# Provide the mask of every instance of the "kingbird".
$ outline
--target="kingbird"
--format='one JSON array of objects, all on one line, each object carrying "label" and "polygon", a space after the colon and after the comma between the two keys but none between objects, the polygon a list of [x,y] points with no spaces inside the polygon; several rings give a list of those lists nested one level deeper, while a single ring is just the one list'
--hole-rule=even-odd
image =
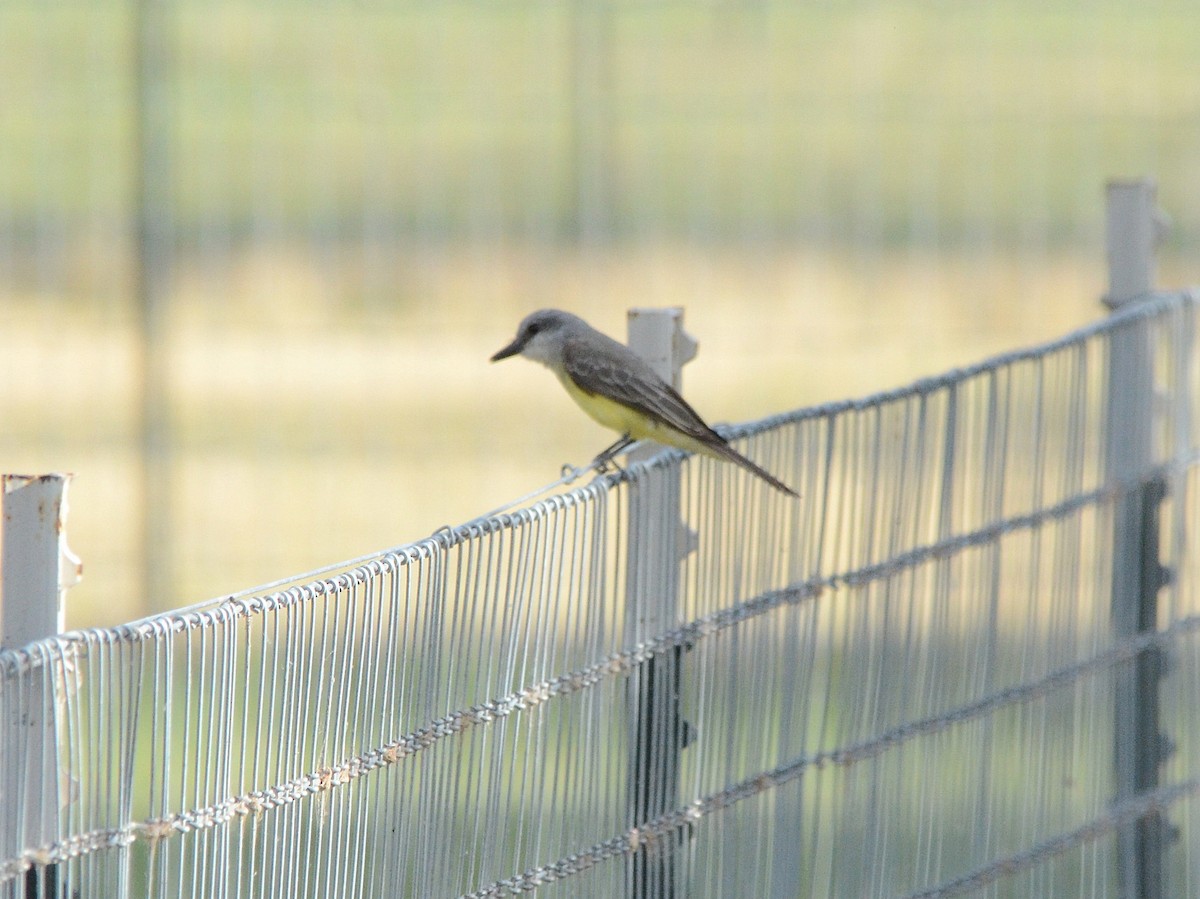
[{"label": "kingbird", "polygon": [[633,350],[594,329],[574,314],[546,308],[528,315],[521,323],[514,340],[491,357],[492,363],[518,354],[543,364],[556,375],[571,397],[591,418],[621,434],[621,439],[597,458],[598,463],[607,461],[635,440],[647,440],[735,463],[791,497],[798,495],[774,476],[733,449],[724,438],[705,423],[692,407]]}]

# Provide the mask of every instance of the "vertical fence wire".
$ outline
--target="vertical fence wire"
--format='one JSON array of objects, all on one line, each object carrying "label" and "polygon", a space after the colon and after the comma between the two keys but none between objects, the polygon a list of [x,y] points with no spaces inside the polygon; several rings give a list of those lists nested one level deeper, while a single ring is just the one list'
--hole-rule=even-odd
[{"label": "vertical fence wire", "polygon": [[[1187,532],[1197,518],[1196,297],[1170,295],[1061,340],[876,397],[800,411],[728,432],[740,448],[800,490],[795,502],[732,467],[669,452],[523,510],[449,531],[334,571],[116,628],[78,632],[0,655],[0,708],[7,721],[40,695],[54,707],[65,805],[58,840],[19,846],[20,808],[0,822],[0,891],[11,897],[27,872],[57,862],[63,888],[86,896],[299,896],[622,895],[639,869],[619,860],[678,846],[673,873],[688,895],[1122,895],[1114,858],[1118,831],[1151,814],[1179,832],[1164,854],[1169,894],[1186,895],[1196,886],[1198,633],[1197,566]],[[1161,518],[1162,562],[1172,569],[1155,630],[1130,637],[1112,633],[1110,547],[1119,498],[1153,477],[1168,483]],[[630,819],[630,707],[646,662],[673,661],[682,716],[676,804],[643,821]],[[1165,726],[1174,744],[1154,790],[1128,797],[1113,793],[1113,699],[1117,680],[1154,648],[1171,660],[1160,690]],[[627,620],[626,595],[638,556],[637,492],[666,474],[678,478],[682,522],[676,619],[642,630]],[[1115,335],[1135,332],[1151,354],[1155,391],[1153,457],[1132,482],[1112,482],[1103,438],[1111,411],[1103,378]],[[28,764],[18,730],[4,732],[6,764]]]}]

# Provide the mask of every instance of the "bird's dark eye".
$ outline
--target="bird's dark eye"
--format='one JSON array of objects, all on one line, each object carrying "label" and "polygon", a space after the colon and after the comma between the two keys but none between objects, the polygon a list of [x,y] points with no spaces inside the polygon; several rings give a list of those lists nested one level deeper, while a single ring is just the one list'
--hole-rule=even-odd
[{"label": "bird's dark eye", "polygon": [[526,330],[527,336],[531,337],[535,335],[540,331],[542,327],[540,323],[531,323]]}]

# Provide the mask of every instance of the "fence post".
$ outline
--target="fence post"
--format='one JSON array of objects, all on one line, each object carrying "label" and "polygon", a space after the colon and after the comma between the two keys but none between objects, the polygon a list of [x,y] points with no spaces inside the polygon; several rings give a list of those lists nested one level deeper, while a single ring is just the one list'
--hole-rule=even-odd
[{"label": "fence post", "polygon": [[[80,578],[80,561],[67,549],[64,524],[67,510],[66,491],[71,475],[52,474],[39,477],[0,475],[2,486],[0,525],[0,649],[14,649],[61,632],[64,626],[64,592]],[[49,845],[59,837],[59,810],[65,799],[61,794],[56,735],[56,691],[44,665],[41,673],[33,673],[10,694],[14,702],[5,705],[0,728],[0,848],[9,859],[27,849]],[[27,899],[60,895],[56,865],[30,867],[19,895]]]},{"label": "fence post", "polygon": [[67,509],[66,494],[71,474],[49,474],[41,476],[0,475],[3,488],[2,504],[3,514],[0,520],[0,649],[16,648],[62,631],[64,626],[64,591],[77,581],[80,573],[79,560],[67,549],[64,527]]},{"label": "fence post", "polygon": [[[630,496],[626,590],[626,635],[627,646],[675,627],[680,563],[686,548],[680,511],[680,479],[678,469],[656,471],[633,485]],[[632,827],[640,825],[676,808],[680,754],[687,744],[687,725],[680,712],[680,680],[683,646],[645,662],[631,675],[629,688],[631,697],[629,811]],[[696,344],[682,329],[683,310],[679,307],[663,309],[631,309],[628,314],[629,346],[649,362],[660,376],[679,389],[682,365],[695,356]],[[628,895],[633,899],[671,899],[684,894],[686,877],[680,866],[685,833],[680,830],[633,853],[627,872]],[[630,461],[641,461],[659,450],[652,445],[631,452]]]},{"label": "fence post", "polygon": [[[1115,505],[1112,568],[1112,616],[1115,639],[1119,641],[1157,629],[1158,593],[1166,579],[1159,558],[1159,509],[1167,488],[1162,478],[1146,479],[1153,462],[1153,356],[1147,329],[1137,322],[1113,332],[1109,358],[1106,463],[1108,482],[1133,485],[1119,495]],[[1159,685],[1164,663],[1163,651],[1154,647],[1139,654],[1132,664],[1118,668],[1115,677],[1114,737],[1115,801],[1120,801],[1156,787],[1169,744],[1160,731]],[[1154,250],[1160,218],[1156,210],[1154,181],[1145,179],[1108,183],[1106,234],[1110,286],[1104,302],[1115,311],[1145,297],[1154,289]],[[1163,857],[1169,831],[1164,813],[1154,812],[1119,829],[1117,836],[1117,871],[1120,896],[1124,899],[1162,899],[1164,894]]]},{"label": "fence post", "polygon": [[612,101],[613,81],[613,12],[609,0],[592,3],[573,3],[566,6],[570,32],[568,84],[570,95],[569,143],[569,214],[563,217],[563,231],[580,246],[597,243],[608,237],[612,228],[611,196],[615,193],[611,184],[610,168],[614,153]]},{"label": "fence post", "polygon": [[173,592],[172,447],[169,386],[170,360],[166,343],[173,247],[171,150],[173,98],[171,72],[174,5],[164,0],[134,0],[135,56],[134,83],[136,88],[133,145],[135,219],[133,289],[139,312],[138,364],[141,498],[140,515],[141,597],[164,606],[175,605]]}]

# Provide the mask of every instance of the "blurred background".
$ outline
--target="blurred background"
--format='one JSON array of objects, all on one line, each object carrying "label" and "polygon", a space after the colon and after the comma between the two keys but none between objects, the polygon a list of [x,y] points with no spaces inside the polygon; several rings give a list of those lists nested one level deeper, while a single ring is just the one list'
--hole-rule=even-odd
[{"label": "blurred background", "polygon": [[561,463],[584,463],[612,438],[580,414],[546,371],[522,361],[487,364],[531,309],[564,306],[623,340],[628,306],[682,305],[701,354],[685,373],[686,394],[710,421],[734,421],[889,387],[1060,333],[1104,314],[1103,187],[1109,177],[1154,175],[1173,226],[1160,255],[1160,284],[1194,283],[1200,234],[1200,79],[1195,74],[1200,5],[1188,2],[711,2],[393,2],[2,0],[0,21],[0,470],[19,473],[74,471],[68,534],[86,574],[69,595],[68,627],[118,623],[409,541],[464,521],[557,477]]}]

